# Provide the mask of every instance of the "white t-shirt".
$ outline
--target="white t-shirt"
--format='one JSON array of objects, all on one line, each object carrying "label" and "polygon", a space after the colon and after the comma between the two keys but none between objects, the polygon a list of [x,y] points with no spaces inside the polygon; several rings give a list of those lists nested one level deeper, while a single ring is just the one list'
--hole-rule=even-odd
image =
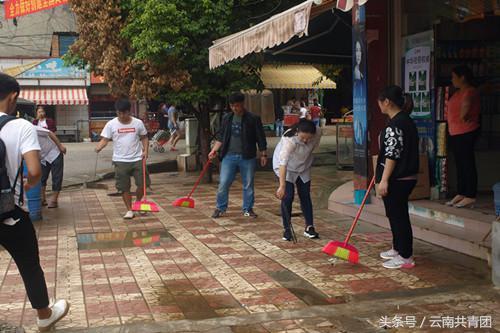
[{"label": "white t-shirt", "polygon": [[[12,185],[14,182],[21,163],[22,157],[25,153],[32,151],[41,151],[35,126],[23,119],[17,119],[7,123],[0,132],[0,137],[3,141],[7,150],[6,162],[7,172]],[[16,204],[18,201],[20,179],[18,179],[18,183],[16,187]],[[0,117],[7,115],[0,112]]]},{"label": "white t-shirt", "polygon": [[48,127],[46,119],[42,119],[44,120],[39,120],[37,124],[37,126],[45,129],[48,129]]},{"label": "white t-shirt", "polygon": [[134,162],[142,160],[142,154],[143,148],[139,137],[147,135],[147,131],[142,121],[132,116],[132,121],[128,124],[122,124],[117,117],[107,123],[102,131],[101,136],[105,138],[113,140],[113,156],[112,160],[115,162]]},{"label": "white t-shirt", "polygon": [[308,111],[305,107],[301,107],[300,112],[300,118],[306,118],[308,113]]},{"label": "white t-shirt", "polygon": [[47,162],[52,164],[59,156],[61,152],[53,140],[49,136],[50,131],[37,125],[36,131],[37,129],[38,140],[40,145],[41,151],[40,150],[41,163],[45,166]]}]

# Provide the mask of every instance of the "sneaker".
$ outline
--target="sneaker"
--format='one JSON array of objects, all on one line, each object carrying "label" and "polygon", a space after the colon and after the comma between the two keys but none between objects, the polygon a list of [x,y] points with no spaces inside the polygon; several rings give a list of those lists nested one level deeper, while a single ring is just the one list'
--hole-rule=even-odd
[{"label": "sneaker", "polygon": [[225,216],[225,211],[219,210],[220,209],[215,209],[215,210],[211,217],[215,219]]},{"label": "sneaker", "polygon": [[304,232],[304,236],[311,239],[315,239],[319,238],[319,234],[316,232],[314,227],[312,226],[308,226],[305,230]]},{"label": "sneaker", "polygon": [[256,218],[259,216],[252,210],[254,209],[249,209],[251,210],[244,211],[243,216],[247,217]]},{"label": "sneaker", "polygon": [[409,258],[407,259],[403,258],[399,255],[397,255],[397,256],[390,260],[383,263],[383,267],[390,269],[392,269],[407,268],[407,269],[415,267],[415,263],[413,258]]},{"label": "sneaker", "polygon": [[380,253],[380,257],[383,259],[389,260],[394,258],[395,257],[399,255],[399,253],[395,250],[391,248],[390,250],[383,252]]},{"label": "sneaker", "polygon": [[292,235],[291,230],[287,229],[286,229],[283,234],[283,238],[281,238],[285,241],[292,241]]},{"label": "sneaker", "polygon": [[132,219],[136,216],[135,215],[133,211],[128,211],[124,216],[123,218],[126,219]]},{"label": "sneaker", "polygon": [[52,312],[50,317],[46,319],[37,319],[37,323],[39,331],[43,332],[51,330],[54,325],[59,321],[66,316],[70,308],[70,304],[65,300],[59,300],[53,304],[50,308]]}]

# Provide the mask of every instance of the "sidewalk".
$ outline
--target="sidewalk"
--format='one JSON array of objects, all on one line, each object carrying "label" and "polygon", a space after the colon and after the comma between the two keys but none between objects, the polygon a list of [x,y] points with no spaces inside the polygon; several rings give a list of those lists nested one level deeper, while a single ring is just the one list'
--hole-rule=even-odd
[{"label": "sidewalk", "polygon": [[[326,211],[326,203],[331,190],[351,178],[351,172],[339,172],[330,166],[316,168],[313,180],[313,192],[316,211],[315,221],[322,238],[318,240],[308,240],[302,237],[303,222],[299,214],[294,214],[294,224],[299,240],[298,245],[281,241],[282,231],[278,200],[273,197],[277,185],[271,172],[259,172],[256,181],[256,211],[260,216],[253,221],[242,217],[238,207],[241,203],[241,183],[235,184],[231,193],[231,208],[227,217],[216,220],[210,218],[213,208],[216,184],[202,185],[195,195],[197,206],[194,210],[171,207],[171,201],[188,193],[196,176],[180,177],[177,173],[152,175],[154,193],[150,197],[162,206],[160,213],[125,221],[121,218],[124,208],[120,198],[110,197],[102,190],[75,190],[61,193],[60,209],[44,211],[45,221],[35,224],[39,233],[40,252],[51,297],[66,298],[73,304],[69,315],[58,324],[58,332],[171,332],[215,332],[219,333],[268,332],[378,332],[381,319],[386,318],[386,325],[400,325],[389,332],[415,332],[421,324],[422,332],[471,331],[459,327],[480,322],[474,316],[482,316],[483,332],[500,332],[500,294],[490,284],[490,272],[486,263],[419,241],[415,242],[417,268],[410,270],[388,270],[383,268],[377,254],[390,246],[391,234],[385,230],[362,222],[351,240],[361,252],[360,265],[338,262],[334,266],[320,250],[329,239],[343,239],[351,219]],[[0,321],[23,326],[27,332],[34,332],[35,313],[27,302],[23,286],[15,266],[7,253],[0,250]],[[430,329],[431,325],[450,325],[450,317],[455,329]],[[294,212],[300,212],[297,202]]]}]

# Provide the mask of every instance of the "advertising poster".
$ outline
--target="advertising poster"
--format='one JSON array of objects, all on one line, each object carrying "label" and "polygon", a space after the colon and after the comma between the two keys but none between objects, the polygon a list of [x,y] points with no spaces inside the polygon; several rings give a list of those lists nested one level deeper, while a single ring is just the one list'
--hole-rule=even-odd
[{"label": "advertising poster", "polygon": [[27,15],[44,10],[56,7],[60,5],[68,3],[68,0],[6,0],[5,3],[5,18],[10,19],[21,16]]},{"label": "advertising poster", "polygon": [[367,186],[368,165],[367,122],[368,115],[367,108],[367,81],[366,60],[367,52],[365,22],[365,6],[358,6],[358,0],[355,0],[352,11],[353,23],[352,35],[353,51],[353,119],[354,135],[354,203],[360,204],[366,192]]},{"label": "advertising poster", "polygon": [[405,57],[405,92],[412,95],[414,103],[414,110],[411,116],[416,119],[428,119],[432,118],[431,98],[430,89],[430,80],[431,56],[430,47],[426,46],[422,46],[413,48],[407,51]]}]

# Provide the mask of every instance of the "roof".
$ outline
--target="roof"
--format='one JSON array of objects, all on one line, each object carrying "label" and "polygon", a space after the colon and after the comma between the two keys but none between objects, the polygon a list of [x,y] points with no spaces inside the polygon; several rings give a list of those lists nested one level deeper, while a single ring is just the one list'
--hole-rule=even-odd
[{"label": "roof", "polygon": [[336,83],[326,77],[318,70],[314,66],[310,65],[296,64],[298,65],[282,65],[278,66],[270,65],[265,65],[262,69],[260,75],[265,87],[269,89],[336,89]]}]

